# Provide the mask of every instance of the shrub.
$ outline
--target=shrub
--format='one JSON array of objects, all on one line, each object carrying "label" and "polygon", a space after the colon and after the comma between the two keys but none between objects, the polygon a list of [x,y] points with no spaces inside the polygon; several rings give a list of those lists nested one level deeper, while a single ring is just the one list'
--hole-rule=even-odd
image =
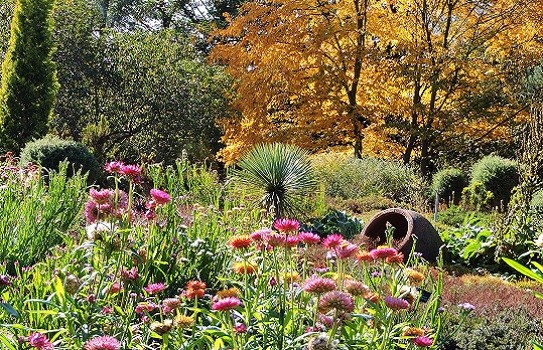
[{"label": "shrub", "polygon": [[310,219],[311,225],[303,226],[303,230],[309,231],[317,233],[321,237],[325,237],[330,234],[336,233],[340,233],[347,239],[351,239],[356,235],[361,233],[363,227],[363,223],[355,217],[351,217],[344,212],[336,210],[332,210],[322,218]]},{"label": "shrub", "polygon": [[467,184],[466,176],[460,169],[452,168],[447,168],[449,169],[444,169],[436,173],[433,178],[431,188],[431,194],[433,197],[437,193],[440,199],[444,199],[447,201],[451,201],[455,204],[458,204],[461,196],[462,190]]},{"label": "shrub", "polygon": [[96,181],[100,175],[99,164],[91,152],[82,144],[74,141],[64,140],[54,136],[48,135],[43,138],[27,143],[21,153],[20,163],[24,165],[30,163],[37,164],[47,169],[58,170],[60,162],[67,160],[70,164],[71,169],[68,172],[68,176],[71,176],[80,169],[84,172],[88,172],[88,181],[91,183]]},{"label": "shrub", "polygon": [[519,177],[516,164],[514,161],[497,156],[486,156],[479,160],[472,168],[470,184],[481,183],[487,191],[492,192],[493,196],[491,203],[493,206],[497,206],[508,203],[510,199],[512,190],[519,182]]},{"label": "shrub", "polygon": [[312,157],[312,163],[319,178],[324,184],[327,196],[345,199],[359,199],[371,196],[382,196],[394,201],[415,206],[419,204],[424,192],[424,185],[414,169],[399,162],[375,158],[369,158],[357,159],[341,153],[326,153]]}]

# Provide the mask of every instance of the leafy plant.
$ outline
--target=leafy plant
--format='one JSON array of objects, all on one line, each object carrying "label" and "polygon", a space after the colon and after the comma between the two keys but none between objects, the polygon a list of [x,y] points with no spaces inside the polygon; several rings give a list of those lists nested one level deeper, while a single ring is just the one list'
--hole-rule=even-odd
[{"label": "leafy plant", "polygon": [[235,174],[240,184],[244,186],[250,195],[257,198],[257,202],[269,210],[273,210],[275,218],[299,215],[300,204],[306,196],[310,195],[315,188],[317,183],[308,156],[307,152],[296,146],[292,146],[279,143],[261,144],[256,146],[240,159],[238,164],[239,169]]},{"label": "leafy plant", "polygon": [[485,209],[487,209],[490,202],[494,196],[492,192],[487,190],[483,183],[477,182],[473,182],[462,190],[462,206],[468,209],[479,211]]},{"label": "leafy plant", "polygon": [[323,238],[330,234],[336,233],[340,233],[347,239],[351,239],[356,235],[360,234],[364,225],[358,218],[349,216],[349,215],[342,211],[336,210],[331,210],[323,218],[314,218],[310,220],[310,225],[304,225],[301,229],[316,233]]},{"label": "leafy plant", "polygon": [[454,204],[458,204],[460,200],[463,188],[467,185],[467,180],[465,174],[459,169],[453,168],[449,168],[438,171],[433,177],[430,189],[432,197],[437,194],[439,198],[444,199],[448,202],[450,201]]},{"label": "leafy plant", "polygon": [[516,163],[514,161],[497,156],[486,156],[479,160],[472,168],[471,175],[470,186],[479,183],[483,186],[485,190],[490,191],[493,195],[490,203],[494,206],[500,206],[502,203],[506,205],[509,201],[512,189],[519,183],[519,177]]}]

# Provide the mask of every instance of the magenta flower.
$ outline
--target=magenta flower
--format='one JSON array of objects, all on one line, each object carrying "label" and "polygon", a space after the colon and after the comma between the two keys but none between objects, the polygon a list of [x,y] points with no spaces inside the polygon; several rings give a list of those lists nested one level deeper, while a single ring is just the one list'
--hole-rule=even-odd
[{"label": "magenta flower", "polygon": [[379,247],[370,251],[370,255],[375,259],[384,259],[395,256],[399,253],[398,252],[395,248],[389,247]]},{"label": "magenta flower", "polygon": [[396,298],[391,296],[388,296],[383,299],[386,305],[386,306],[393,310],[400,310],[409,309],[410,305],[408,301],[400,298]]},{"label": "magenta flower", "polygon": [[358,253],[359,249],[358,246],[355,245],[347,241],[344,241],[341,245],[336,248],[336,253],[337,257],[341,259],[345,259],[354,256]]},{"label": "magenta flower", "polygon": [[130,164],[131,165],[123,165],[120,170],[120,174],[124,175],[128,177],[133,180],[138,180],[141,175],[142,170],[139,166]]},{"label": "magenta flower", "polygon": [[274,222],[273,227],[277,230],[284,233],[293,232],[295,232],[299,230],[300,224],[297,220],[285,218],[279,218]]},{"label": "magenta flower", "polygon": [[241,305],[241,300],[235,297],[227,297],[217,301],[212,304],[212,310],[219,311],[226,311],[237,308]]},{"label": "magenta flower", "polygon": [[94,201],[88,201],[85,206],[84,213],[86,220],[87,223],[89,224],[93,223],[97,221],[99,215],[99,211],[98,206]]},{"label": "magenta flower", "polygon": [[302,242],[308,245],[314,245],[320,243],[321,238],[318,235],[311,232],[300,232],[298,236],[301,242]]},{"label": "magenta flower", "polygon": [[121,170],[124,165],[124,163],[120,161],[113,161],[105,164],[105,170],[110,173],[120,173]]},{"label": "magenta flower", "polygon": [[433,344],[433,340],[430,338],[426,336],[418,336],[412,340],[415,345],[419,347],[429,347]]},{"label": "magenta flower", "polygon": [[86,342],[84,346],[84,350],[119,350],[121,345],[119,341],[115,337],[104,335],[106,336],[102,336],[96,337]]},{"label": "magenta flower", "polygon": [[304,282],[303,287],[304,291],[311,293],[320,294],[335,290],[337,286],[335,281],[331,279],[327,278],[323,278],[316,275],[313,275]]},{"label": "magenta flower", "polygon": [[163,283],[152,283],[143,288],[147,293],[152,294],[156,294],[161,292],[166,289],[167,286]]},{"label": "magenta flower", "polygon": [[258,230],[250,234],[251,239],[256,242],[263,241],[267,235],[269,235],[273,231],[269,229],[260,229],[262,230]]},{"label": "magenta flower", "polygon": [[286,246],[291,247],[296,247],[300,241],[298,236],[297,235],[295,236],[287,236],[285,241],[286,245]]},{"label": "magenta flower", "polygon": [[352,296],[348,293],[336,290],[325,293],[318,303],[319,312],[320,311],[324,313],[334,309],[339,312],[348,313],[352,312],[354,309],[354,302]]},{"label": "magenta flower", "polygon": [[121,277],[124,281],[133,282],[131,281],[136,281],[139,277],[139,275],[137,267],[133,267],[129,270],[127,270],[123,268],[121,272]]},{"label": "magenta flower", "polygon": [[237,323],[234,327],[234,329],[235,333],[239,334],[246,333],[247,331],[247,327],[242,323]]},{"label": "magenta flower", "polygon": [[286,237],[287,236],[276,233],[271,233],[266,235],[264,238],[269,245],[273,247],[282,246],[284,246],[286,242]]},{"label": "magenta flower", "polygon": [[150,189],[150,194],[157,205],[164,205],[170,202],[171,201],[171,197],[167,192],[157,189]]},{"label": "magenta flower", "polygon": [[44,334],[38,332],[36,333],[31,333],[28,337],[28,341],[31,346],[37,349],[42,350],[53,350],[54,348],[52,344]]},{"label": "magenta flower", "polygon": [[114,191],[110,189],[97,190],[93,188],[89,189],[89,194],[93,201],[98,204],[105,204],[110,203],[112,198],[114,198]]},{"label": "magenta flower", "polygon": [[332,249],[338,247],[343,243],[344,239],[342,235],[340,234],[332,234],[327,236],[324,240],[322,244],[325,248]]}]

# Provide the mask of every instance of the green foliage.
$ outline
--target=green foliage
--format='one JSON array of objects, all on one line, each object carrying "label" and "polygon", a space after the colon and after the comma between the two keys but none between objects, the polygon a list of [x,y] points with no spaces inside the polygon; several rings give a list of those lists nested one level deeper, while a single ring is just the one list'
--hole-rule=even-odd
[{"label": "green foliage", "polygon": [[480,219],[483,223],[487,224],[491,222],[495,219],[491,213],[487,213],[479,211],[475,211],[465,210],[462,206],[452,205],[443,210],[438,213],[438,222],[445,225],[453,227],[460,227],[464,225],[466,217],[475,218]]},{"label": "green foliage", "polygon": [[0,163],[0,171],[3,177],[3,186],[0,186],[0,215],[2,219],[0,223],[0,261],[6,262],[13,273],[14,264],[16,260],[23,266],[28,266],[38,261],[44,260],[49,249],[63,240],[63,236],[73,227],[85,197],[86,177],[79,174],[68,178],[67,174],[68,164],[64,163],[55,171],[49,173],[47,184],[39,174],[39,169],[30,167],[20,168],[11,161]]},{"label": "green foliage", "polygon": [[462,205],[467,208],[473,210],[479,211],[483,209],[488,209],[489,204],[491,200],[494,196],[492,192],[487,190],[483,183],[477,182],[473,182],[462,190]]},{"label": "green foliage", "polygon": [[100,177],[100,166],[94,156],[83,144],[68,140],[64,140],[52,135],[48,135],[43,138],[27,143],[21,153],[20,161],[22,165],[29,163],[37,164],[46,169],[58,170],[60,162],[68,161],[71,168],[68,172],[68,176],[74,175],[74,170],[77,171],[81,170],[84,173],[88,173],[89,182],[95,182]]},{"label": "green foliage", "polygon": [[[535,340],[543,334],[543,327],[539,319],[534,319],[523,307],[513,309],[505,309],[485,319],[481,318],[471,320],[463,326],[449,339],[442,345],[438,348],[442,350],[532,350],[531,342]],[[454,322],[451,322],[445,329],[454,327]]]},{"label": "green foliage", "polygon": [[[0,3],[0,62],[3,62],[5,55],[9,45],[10,32],[11,20],[13,16],[14,6],[14,0],[5,0]],[[2,75],[1,68],[0,70],[0,81]]]},{"label": "green foliage", "polygon": [[304,225],[303,230],[316,233],[321,237],[325,237],[330,234],[336,233],[340,233],[347,239],[351,239],[362,232],[363,224],[358,218],[349,216],[344,212],[337,210],[331,210],[323,218],[315,218],[310,220],[310,225]]},{"label": "green foliage", "polygon": [[315,190],[317,184],[307,152],[298,147],[277,143],[271,144],[261,144],[256,146],[242,157],[238,163],[239,169],[235,174],[238,181],[258,203],[269,210],[273,209],[275,218],[290,216],[294,217],[300,214],[300,206],[304,199]]},{"label": "green foliage", "polygon": [[433,177],[430,191],[433,199],[437,193],[440,199],[444,199],[448,202],[452,201],[454,204],[458,204],[462,193],[463,188],[467,185],[467,180],[465,175],[460,169],[452,168],[448,168],[437,172]]},{"label": "green foliage", "polygon": [[11,35],[9,47],[2,65],[2,82],[0,92],[0,136],[2,140],[4,150],[12,150],[18,153],[27,141],[45,135],[48,129],[48,122],[53,110],[56,96],[59,86],[56,76],[56,66],[52,60],[53,48],[51,14],[53,6],[53,0],[17,0],[11,26]]},{"label": "green foliage", "polygon": [[514,161],[497,156],[486,156],[479,160],[472,168],[471,175],[470,185],[477,183],[481,183],[487,191],[488,190],[494,195],[491,202],[492,206],[500,206],[502,202],[506,205],[509,201],[512,189],[519,183],[519,177],[516,163]]},{"label": "green foliage", "polygon": [[320,154],[312,157],[312,163],[319,178],[324,184],[326,194],[331,197],[337,197],[343,199],[360,199],[370,196],[383,196],[398,203],[416,206],[423,202],[425,185],[414,169],[398,162],[374,158],[355,159],[344,154],[334,153]]}]

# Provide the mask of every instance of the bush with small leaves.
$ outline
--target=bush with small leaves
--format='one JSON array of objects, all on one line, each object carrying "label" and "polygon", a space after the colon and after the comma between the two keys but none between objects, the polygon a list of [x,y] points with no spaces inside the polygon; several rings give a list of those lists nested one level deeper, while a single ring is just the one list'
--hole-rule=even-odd
[{"label": "bush with small leaves", "polygon": [[479,160],[472,168],[470,184],[481,183],[488,191],[492,192],[493,197],[491,202],[492,206],[500,206],[502,203],[506,205],[510,199],[512,190],[519,182],[519,176],[516,163],[514,161],[497,156],[486,156]]},{"label": "bush with small leaves", "polygon": [[432,197],[437,194],[440,198],[458,205],[461,196],[462,190],[467,184],[466,176],[460,169],[452,168],[448,168],[437,172],[433,177],[431,188],[430,188]]}]

